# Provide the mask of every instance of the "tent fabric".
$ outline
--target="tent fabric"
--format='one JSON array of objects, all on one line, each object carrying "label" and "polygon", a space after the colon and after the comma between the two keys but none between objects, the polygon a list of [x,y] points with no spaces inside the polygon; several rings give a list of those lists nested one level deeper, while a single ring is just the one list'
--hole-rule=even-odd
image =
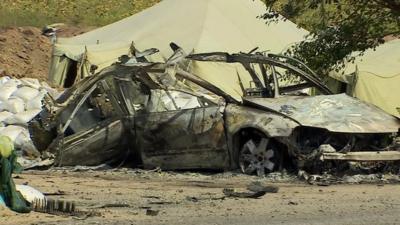
[{"label": "tent fabric", "polygon": [[356,57],[354,63],[347,63],[342,71],[336,72],[331,72],[329,76],[346,83],[351,87],[349,91],[351,95],[367,102],[374,104],[389,113],[400,118],[400,39],[395,39],[379,46],[374,50],[368,50],[361,56]]},{"label": "tent fabric", "polygon": [[[53,57],[67,57],[74,60],[79,60],[86,48],[88,52],[88,59],[92,64],[96,64],[100,69],[116,60],[116,55],[129,51],[129,47],[133,42],[136,49],[143,50],[156,47],[160,50],[159,54],[151,56],[149,60],[163,61],[173,53],[168,44],[174,42],[183,48],[187,53],[194,52],[198,53],[220,51],[232,53],[247,52],[258,46],[260,50],[266,50],[273,53],[280,53],[291,45],[304,39],[308,32],[298,27],[289,20],[266,24],[265,20],[257,18],[265,13],[266,5],[259,0],[164,0],[154,6],[139,13],[114,23],[72,38],[59,38],[57,43],[54,47]],[[241,100],[242,93],[236,73],[240,75],[245,87],[250,79],[244,69],[236,65],[230,65],[214,63],[202,63],[194,62],[191,67],[193,73],[211,82],[235,98]],[[59,75],[57,67],[54,62],[54,69],[50,73],[50,80],[61,85],[64,77]],[[95,50],[96,56],[91,55]]]}]

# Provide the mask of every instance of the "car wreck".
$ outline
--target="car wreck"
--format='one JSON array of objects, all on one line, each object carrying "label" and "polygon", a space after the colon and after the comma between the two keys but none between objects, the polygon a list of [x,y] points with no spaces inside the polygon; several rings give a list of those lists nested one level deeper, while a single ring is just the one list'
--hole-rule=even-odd
[{"label": "car wreck", "polygon": [[[333,95],[311,70],[302,63],[289,57],[260,53],[245,53],[231,54],[218,52],[214,53],[194,54],[184,57],[180,49],[176,49],[175,54],[165,63],[155,63],[145,60],[146,55],[157,51],[152,50],[140,56],[124,59],[93,76],[88,77],[65,92],[61,97],[55,100],[47,99],[46,107],[29,125],[32,139],[39,151],[55,155],[55,166],[85,165],[90,166],[106,163],[117,165],[123,163],[144,168],[181,169],[231,169],[240,168],[242,172],[261,176],[268,172],[280,170],[290,164],[297,169],[310,169],[327,162],[367,161],[400,161],[399,132],[400,120],[371,105],[343,94]],[[180,68],[180,63],[187,60],[229,63],[240,63],[252,78],[252,88],[243,88],[243,99],[239,102],[211,83]],[[321,94],[313,96],[309,95],[311,89]]]}]

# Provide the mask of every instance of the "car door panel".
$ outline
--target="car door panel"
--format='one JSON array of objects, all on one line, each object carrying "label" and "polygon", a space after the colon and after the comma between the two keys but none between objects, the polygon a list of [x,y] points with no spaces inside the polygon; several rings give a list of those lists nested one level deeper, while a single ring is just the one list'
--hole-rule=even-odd
[{"label": "car door panel", "polygon": [[63,146],[56,160],[56,164],[65,166],[80,165],[85,165],[92,166],[118,159],[121,152],[121,146],[117,144],[120,143],[120,139],[123,135],[124,131],[124,127],[121,120],[117,120],[112,122],[107,121],[95,128],[67,137],[59,142],[60,147]]},{"label": "car door panel", "polygon": [[[63,126],[61,130],[61,135],[52,147],[52,151],[57,152],[56,165],[72,166],[73,165],[97,165],[111,161],[117,160],[122,153],[122,144],[124,141],[124,114],[119,105],[120,101],[116,98],[115,93],[111,92],[110,88],[105,79],[94,85],[74,104],[61,113],[61,118]],[[113,82],[112,78],[107,82]]]},{"label": "car door panel", "polygon": [[145,167],[160,167],[166,169],[212,168],[224,168],[228,162],[226,148],[226,142],[223,119],[219,106],[207,107],[161,112],[146,113],[136,116],[136,128],[138,140],[138,144],[141,150],[143,163]]}]

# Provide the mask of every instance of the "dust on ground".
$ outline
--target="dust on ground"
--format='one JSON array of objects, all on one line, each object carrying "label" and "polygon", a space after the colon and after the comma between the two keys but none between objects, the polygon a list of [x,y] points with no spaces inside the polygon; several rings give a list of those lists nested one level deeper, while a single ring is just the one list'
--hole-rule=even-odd
[{"label": "dust on ground", "polygon": [[[52,47],[50,39],[42,34],[41,29],[34,27],[12,27],[0,29],[0,76],[9,76],[19,78],[27,77],[38,79],[42,81],[46,81],[48,76]],[[58,37],[69,37],[81,34],[93,29],[93,27],[77,27],[65,25],[61,27],[57,34]]]},{"label": "dust on ground", "polygon": [[[101,214],[85,218],[86,217],[58,216],[35,212],[28,214],[18,214],[12,213],[2,218],[2,224],[186,224],[249,224],[400,224],[400,186],[395,184],[364,184],[350,185],[346,184],[325,186],[310,185],[299,181],[284,182],[232,173],[209,174],[189,173],[173,173],[135,170],[93,171],[53,171],[28,171],[16,176],[15,181],[20,184],[28,184],[46,193],[64,193],[64,195],[56,195],[50,197],[76,202],[77,208],[86,211],[92,211]],[[258,181],[264,184],[272,184],[279,187],[278,193],[268,193],[258,199],[232,198],[223,198],[222,188],[234,188],[240,190],[245,190],[246,185],[254,181]]]}]

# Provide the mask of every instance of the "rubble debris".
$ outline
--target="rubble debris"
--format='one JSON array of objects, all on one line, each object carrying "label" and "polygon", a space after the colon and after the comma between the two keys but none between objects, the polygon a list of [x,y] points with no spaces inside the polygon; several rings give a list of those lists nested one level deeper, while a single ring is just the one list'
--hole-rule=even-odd
[{"label": "rubble debris", "polygon": [[125,203],[110,203],[97,207],[98,208],[127,208],[132,207],[129,204]]},{"label": "rubble debris", "polygon": [[327,186],[337,184],[375,184],[373,183],[380,184],[389,184],[389,183],[393,184],[400,183],[400,173],[394,174],[388,173],[369,173],[365,174],[359,173],[354,173],[354,171],[341,171],[341,174],[334,174],[325,172],[321,174],[309,174],[304,171],[299,171],[299,178],[303,180],[312,185]]},{"label": "rubble debris", "polygon": [[264,185],[257,181],[253,182],[246,186],[249,191],[258,192],[274,193],[278,193],[279,189],[279,187],[272,185]]},{"label": "rubble debris", "polygon": [[151,216],[157,216],[159,214],[159,210],[147,209],[146,211],[146,215]]},{"label": "rubble debris", "polygon": [[277,193],[279,189],[277,186],[267,185],[262,185],[260,182],[256,181],[257,182],[253,182],[248,185],[247,186],[247,190],[251,191],[249,192],[238,192],[233,189],[229,188],[224,188],[223,192],[226,197],[246,198],[259,198],[267,193]]},{"label": "rubble debris", "polygon": [[289,201],[288,204],[289,205],[298,205],[298,203],[293,201]]},{"label": "rubble debris", "polygon": [[165,201],[153,201],[155,202],[150,202],[147,204],[154,205],[166,205],[177,204],[177,202]]},{"label": "rubble debris", "polygon": [[200,197],[190,196],[186,196],[186,200],[189,201],[193,202],[197,202],[205,200],[224,200],[225,198],[225,196],[217,197],[213,197],[209,196],[205,197]]},{"label": "rubble debris", "polygon": [[259,198],[263,196],[268,192],[265,191],[260,191],[252,192],[254,191],[248,192],[236,192],[234,189],[226,188],[223,191],[223,192],[226,197],[243,198],[255,198],[255,199]]},{"label": "rubble debris", "polygon": [[43,194],[46,196],[55,196],[66,195],[66,192],[61,190],[58,190],[54,192],[44,192]]}]

